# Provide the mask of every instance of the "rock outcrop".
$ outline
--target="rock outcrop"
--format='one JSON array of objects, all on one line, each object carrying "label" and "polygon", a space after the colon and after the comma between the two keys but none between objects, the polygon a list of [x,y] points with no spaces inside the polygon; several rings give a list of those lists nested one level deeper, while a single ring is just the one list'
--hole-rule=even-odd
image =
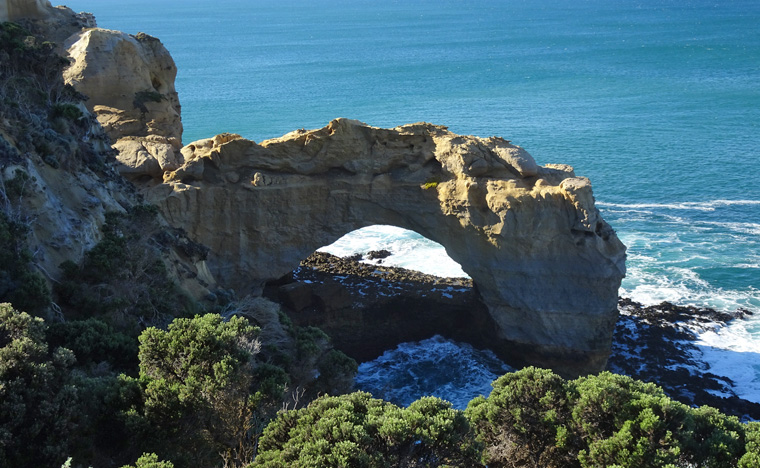
[{"label": "rock outcrop", "polygon": [[48,40],[60,44],[71,35],[85,28],[95,27],[94,17],[88,13],[76,13],[72,10],[64,6],[53,7],[48,0],[0,0],[0,22],[12,21],[20,23],[36,34],[44,37]]},{"label": "rock outcrop", "polygon": [[[103,238],[102,228],[108,212],[123,213],[144,202],[141,195],[113,169],[109,139],[78,96],[65,87],[61,72],[63,64],[54,53],[65,54],[63,47],[51,47],[49,41],[62,43],[69,36],[74,50],[82,53],[65,73],[71,83],[80,78],[87,84],[76,83],[80,89],[95,98],[88,101],[89,111],[99,106],[92,100],[110,103],[109,110],[123,105],[125,120],[108,128],[121,146],[133,148],[135,139],[144,138],[141,148],[148,147],[163,160],[170,160],[181,145],[181,124],[179,120],[179,105],[173,83],[176,68],[166,49],[156,39],[143,35],[135,37],[100,29],[82,30],[96,25],[92,15],[74,12],[65,6],[53,7],[45,0],[0,0],[0,20],[10,20],[23,25],[27,50],[13,56],[1,50],[4,72],[0,74],[0,86],[6,105],[0,106],[0,213],[23,228],[26,246],[32,254],[32,264],[52,285],[61,281],[60,263],[70,260],[76,263]],[[216,284],[205,266],[202,253],[193,252],[187,239],[161,221],[161,225],[169,234],[160,256],[170,277],[186,292],[197,298],[208,294]],[[148,112],[132,109],[136,92],[148,88],[157,94],[148,93],[156,102],[145,103]],[[161,165],[154,159],[139,168],[144,171],[155,166],[154,174],[160,176],[163,168],[178,167],[166,163]],[[129,126],[126,118],[139,120],[139,124]],[[129,166],[120,165],[120,169],[137,165],[133,156]],[[43,88],[47,94],[46,99],[38,99]],[[127,106],[126,98],[118,93],[124,93],[132,99]],[[13,93],[6,93],[6,85],[12,85]],[[138,56],[129,57],[129,50],[133,50]],[[125,138],[116,130],[124,130]]]},{"label": "rock outcrop", "polygon": [[595,207],[590,182],[565,165],[538,166],[528,153],[500,138],[481,138],[455,135],[443,127],[420,123],[389,129],[374,128],[353,120],[339,119],[316,131],[302,130],[259,144],[231,134],[188,144],[182,151],[182,166],[163,173],[163,180],[145,184],[148,198],[159,206],[170,222],[210,248],[209,266],[220,283],[243,291],[260,292],[264,284],[291,271],[313,251],[362,226],[388,224],[410,229],[443,245],[448,253],[472,278],[504,342],[500,354],[512,354],[510,361],[549,366],[569,376],[601,370],[605,366],[617,313],[617,294],[624,272],[625,248]]},{"label": "rock outcrop", "polygon": [[48,16],[48,9],[51,8],[50,3],[45,0],[2,0],[0,3],[0,22],[15,21],[22,18],[41,19]]},{"label": "rock outcrop", "polygon": [[73,64],[63,73],[65,81],[87,96],[87,106],[114,142],[121,173],[129,178],[137,174],[147,174],[151,177],[159,177],[164,171],[177,169],[178,165],[177,157],[181,147],[182,129],[179,100],[174,85],[177,69],[172,57],[159,40],[143,33],[134,36],[122,32],[96,28],[84,30],[68,38],[64,45]]}]

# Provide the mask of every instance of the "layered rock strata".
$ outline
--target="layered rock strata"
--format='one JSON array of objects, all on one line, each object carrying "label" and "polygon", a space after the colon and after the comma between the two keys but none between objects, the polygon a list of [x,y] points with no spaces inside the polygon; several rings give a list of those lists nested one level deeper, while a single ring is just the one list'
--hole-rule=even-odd
[{"label": "layered rock strata", "polygon": [[589,180],[575,175],[571,167],[563,165],[538,166],[527,152],[500,138],[480,138],[453,134],[444,127],[421,123],[389,129],[374,128],[356,121],[339,118],[320,130],[300,130],[260,144],[233,135],[221,135],[184,146],[180,168],[163,172],[163,180],[144,184],[150,200],[159,206],[171,224],[186,230],[191,238],[210,247],[209,266],[220,283],[242,291],[260,292],[264,284],[289,272],[315,250],[356,229],[373,224],[388,224],[410,229],[445,246],[447,253],[472,277],[503,341],[502,352],[514,354],[512,361],[551,367],[568,376],[601,370],[606,363],[617,313],[617,292],[624,273],[625,248],[596,209]]}]

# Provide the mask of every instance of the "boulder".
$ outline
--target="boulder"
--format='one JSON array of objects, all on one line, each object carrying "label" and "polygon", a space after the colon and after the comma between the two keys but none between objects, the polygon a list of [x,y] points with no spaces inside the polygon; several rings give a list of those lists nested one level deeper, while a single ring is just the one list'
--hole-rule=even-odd
[{"label": "boulder", "polygon": [[159,40],[143,33],[132,35],[117,31],[95,28],[81,31],[68,38],[64,45],[73,64],[64,72],[64,80],[88,97],[87,106],[112,140],[118,152],[121,173],[131,179],[144,176],[160,178],[163,171],[177,169],[177,161],[181,159],[180,149],[183,129],[180,116],[181,108],[174,85],[177,69],[172,57]]}]

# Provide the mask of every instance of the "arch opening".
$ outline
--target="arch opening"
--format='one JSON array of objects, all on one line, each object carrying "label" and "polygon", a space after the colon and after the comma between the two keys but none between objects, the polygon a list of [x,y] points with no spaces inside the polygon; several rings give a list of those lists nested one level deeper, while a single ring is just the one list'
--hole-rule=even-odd
[{"label": "arch opening", "polygon": [[319,248],[316,252],[323,252],[340,257],[354,258],[364,263],[402,268],[444,278],[470,278],[460,264],[447,255],[444,246],[421,235],[414,231],[391,225],[371,225],[348,233],[329,245]]},{"label": "arch opening", "polygon": [[487,348],[498,341],[497,327],[473,282],[456,262],[447,255],[443,246],[413,231],[389,225],[371,225],[350,232],[331,244],[321,247],[304,259],[298,267],[278,280],[267,283],[263,295],[282,304],[296,326],[318,326],[330,336],[335,347],[360,362],[370,361],[403,343],[416,342],[438,336],[469,344],[476,348]]}]

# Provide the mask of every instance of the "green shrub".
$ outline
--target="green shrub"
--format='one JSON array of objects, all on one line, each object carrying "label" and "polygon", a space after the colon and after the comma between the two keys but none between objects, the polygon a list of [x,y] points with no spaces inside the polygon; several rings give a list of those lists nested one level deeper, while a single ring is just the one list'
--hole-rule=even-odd
[{"label": "green shrub", "polygon": [[424,184],[420,185],[423,190],[435,189],[439,185],[441,181],[438,177],[431,177],[426,180]]},{"label": "green shrub", "polygon": [[147,113],[149,109],[144,105],[149,102],[160,102],[166,98],[160,93],[154,90],[147,90],[145,91],[141,91],[136,93],[133,102],[133,106],[138,109],[143,113]]},{"label": "green shrub", "polygon": [[61,348],[50,350],[45,340],[44,322],[23,312],[19,312],[9,304],[0,304],[0,466],[60,466],[68,453],[70,437],[75,427],[74,420],[77,414],[77,391],[69,382],[69,368],[75,359],[71,351]]},{"label": "green shrub", "polygon": [[57,103],[52,106],[51,113],[51,118],[57,118],[61,117],[72,121],[76,121],[82,118],[84,115],[78,106],[70,103]]},{"label": "green shrub", "polygon": [[332,395],[345,393],[353,387],[353,381],[358,369],[358,365],[356,361],[339,350],[331,349],[321,356],[317,363],[317,368],[319,375],[315,383],[316,391]]},{"label": "green shrub", "polygon": [[171,462],[165,461],[159,461],[157,455],[153,453],[144,453],[137,461],[134,465],[126,465],[121,468],[174,468],[174,466]]},{"label": "green shrub", "polygon": [[527,368],[497,379],[491,396],[472,400],[466,412],[477,433],[478,440],[484,443],[483,461],[494,467],[544,467],[548,466],[587,467],[689,467],[693,466],[736,467],[740,459],[752,460],[751,431],[734,417],[724,415],[712,408],[692,408],[669,399],[658,386],[607,372],[570,381],[564,381],[549,371]]},{"label": "green shrub", "polygon": [[452,409],[449,403],[433,397],[423,398],[404,408],[373,398],[367,393],[357,392],[336,397],[323,397],[313,401],[305,408],[283,412],[267,426],[262,437],[258,456],[251,466],[282,467],[390,467],[394,466],[417,467],[435,467],[444,465],[477,466],[478,450],[472,438],[468,423],[462,412]]},{"label": "green shrub", "polygon": [[47,341],[52,346],[62,346],[73,351],[76,356],[78,366],[92,366],[102,363],[116,370],[129,371],[137,370],[138,341],[136,336],[130,336],[124,333],[116,331],[112,326],[101,320],[94,318],[84,320],[75,320],[50,324],[47,329]]},{"label": "green shrub", "polygon": [[9,302],[19,309],[38,315],[42,314],[47,308],[51,301],[50,291],[45,280],[32,266],[32,256],[26,246],[26,236],[29,228],[22,222],[9,218],[4,211],[0,211],[0,301]]},{"label": "green shrub", "polygon": [[258,330],[242,317],[234,317],[226,322],[217,314],[208,314],[190,319],[175,319],[165,331],[149,327],[139,337],[140,382],[144,390],[144,404],[141,415],[150,433],[144,435],[145,443],[180,466],[214,466],[221,459],[235,466],[254,457],[257,416],[257,411],[262,395],[256,395],[253,368],[253,357],[258,350],[256,339]]},{"label": "green shrub", "polygon": [[760,422],[751,422],[746,426],[745,437],[746,442],[745,449],[745,453],[739,461],[738,468],[751,468],[760,466]]},{"label": "green shrub", "polygon": [[481,396],[471,401],[466,412],[484,445],[483,462],[491,466],[515,466],[568,467],[577,466],[576,455],[577,435],[567,430],[570,423],[570,411],[567,394],[568,389],[565,381],[547,369],[527,368],[518,372],[507,374],[493,382],[493,390],[488,399]]}]

